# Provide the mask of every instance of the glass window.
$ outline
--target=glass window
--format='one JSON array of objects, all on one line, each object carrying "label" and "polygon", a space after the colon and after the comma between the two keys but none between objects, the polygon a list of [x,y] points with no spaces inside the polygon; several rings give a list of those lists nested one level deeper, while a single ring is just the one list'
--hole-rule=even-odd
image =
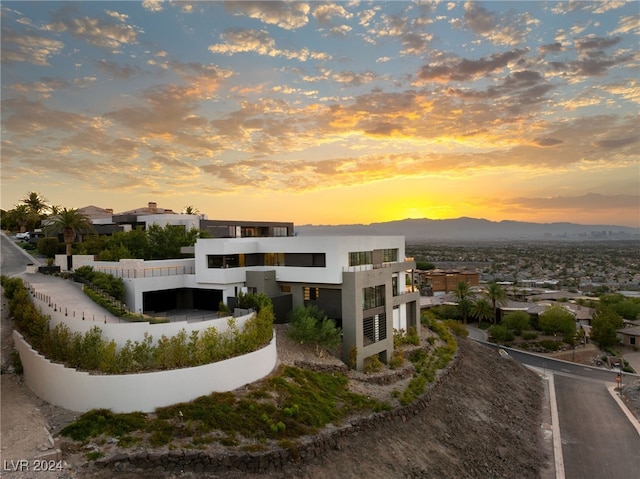
[{"label": "glass window", "polygon": [[363,310],[368,310],[383,306],[385,305],[385,289],[384,285],[379,285],[379,286],[363,288]]},{"label": "glass window", "polygon": [[398,249],[384,249],[383,252],[383,262],[397,262],[398,260]]},{"label": "glass window", "polygon": [[285,266],[285,253],[265,253],[264,258],[265,256],[265,266]]},{"label": "glass window", "polygon": [[364,265],[372,264],[372,251],[362,251],[360,252],[349,252],[349,266],[353,266]]}]

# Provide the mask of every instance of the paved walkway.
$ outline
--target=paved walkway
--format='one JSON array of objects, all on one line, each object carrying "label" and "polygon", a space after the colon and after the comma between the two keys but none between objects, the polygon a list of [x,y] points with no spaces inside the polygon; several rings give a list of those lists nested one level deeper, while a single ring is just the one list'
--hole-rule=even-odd
[{"label": "paved walkway", "polygon": [[51,314],[46,308],[50,308],[56,311],[64,311],[68,316],[80,318],[84,317],[89,320],[118,323],[119,319],[90,299],[82,290],[82,285],[77,283],[54,276],[37,273],[24,273],[17,276],[20,278],[35,291],[36,296],[44,301],[43,314]]}]

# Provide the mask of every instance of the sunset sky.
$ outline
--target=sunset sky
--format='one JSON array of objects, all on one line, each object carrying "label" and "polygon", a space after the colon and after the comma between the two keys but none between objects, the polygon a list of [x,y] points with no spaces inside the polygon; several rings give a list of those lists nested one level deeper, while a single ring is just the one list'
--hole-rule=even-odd
[{"label": "sunset sky", "polygon": [[292,221],[297,225],[367,223],[413,218],[445,219],[464,216],[500,220],[640,226],[640,4],[636,1],[355,2],[144,2],[2,2],[2,112],[1,208],[10,209],[33,190],[53,204],[73,208],[91,205],[123,211],[155,203],[178,212],[189,204],[212,219]]}]

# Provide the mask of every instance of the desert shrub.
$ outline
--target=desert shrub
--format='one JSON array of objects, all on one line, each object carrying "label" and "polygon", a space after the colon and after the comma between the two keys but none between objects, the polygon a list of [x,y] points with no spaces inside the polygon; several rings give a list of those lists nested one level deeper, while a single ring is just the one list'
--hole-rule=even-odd
[{"label": "desert shrub", "polygon": [[401,351],[394,351],[392,357],[389,361],[389,367],[394,370],[399,368],[403,366],[404,362],[404,356]]},{"label": "desert shrub", "polygon": [[376,373],[382,371],[384,365],[376,354],[371,356],[364,359],[364,364],[363,369],[365,373]]},{"label": "desert shrub", "polygon": [[527,332],[523,332],[522,337],[525,340],[533,340],[537,339],[538,335],[538,333],[531,331],[525,331]]},{"label": "desert shrub", "polygon": [[497,343],[505,343],[513,341],[514,337],[513,333],[503,325],[494,325],[489,328],[489,334],[492,340]]},{"label": "desert shrub", "polygon": [[465,338],[468,337],[468,331],[462,322],[455,320],[450,319],[445,321],[444,319],[443,324],[448,328],[457,336]]},{"label": "desert shrub", "polygon": [[334,321],[326,316],[325,313],[314,305],[308,305],[295,307],[291,315],[291,326],[288,331],[288,335],[293,339],[303,344],[310,344],[315,345],[317,355],[321,357],[325,350],[336,348],[341,342],[341,332]]}]

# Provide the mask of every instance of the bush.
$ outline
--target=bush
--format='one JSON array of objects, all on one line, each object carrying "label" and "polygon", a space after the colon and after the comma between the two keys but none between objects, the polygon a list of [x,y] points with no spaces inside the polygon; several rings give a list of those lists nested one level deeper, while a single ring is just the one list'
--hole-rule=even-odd
[{"label": "bush", "polygon": [[468,337],[468,331],[462,322],[454,320],[446,320],[442,322],[448,328],[457,336],[465,338]]},{"label": "bush", "polygon": [[299,306],[294,309],[291,316],[291,327],[288,332],[289,337],[303,344],[312,344],[316,346],[316,352],[320,358],[323,354],[324,350],[336,348],[341,343],[341,332],[334,321],[326,317],[323,311],[313,305]]},{"label": "bush", "polygon": [[523,332],[522,337],[525,340],[533,340],[537,339],[538,335],[536,332],[530,331],[525,331],[527,332]]},{"label": "bush", "polygon": [[53,237],[45,237],[38,240],[37,247],[38,251],[44,256],[48,258],[53,258],[57,254],[60,244],[57,238]]},{"label": "bush", "polygon": [[382,363],[377,355],[373,355],[364,359],[364,365],[363,369],[365,373],[375,373],[379,372],[383,370],[384,364]]},{"label": "bush", "polygon": [[507,343],[513,341],[514,337],[513,333],[503,325],[494,325],[489,328],[489,335],[493,341],[499,344],[503,343]]}]

